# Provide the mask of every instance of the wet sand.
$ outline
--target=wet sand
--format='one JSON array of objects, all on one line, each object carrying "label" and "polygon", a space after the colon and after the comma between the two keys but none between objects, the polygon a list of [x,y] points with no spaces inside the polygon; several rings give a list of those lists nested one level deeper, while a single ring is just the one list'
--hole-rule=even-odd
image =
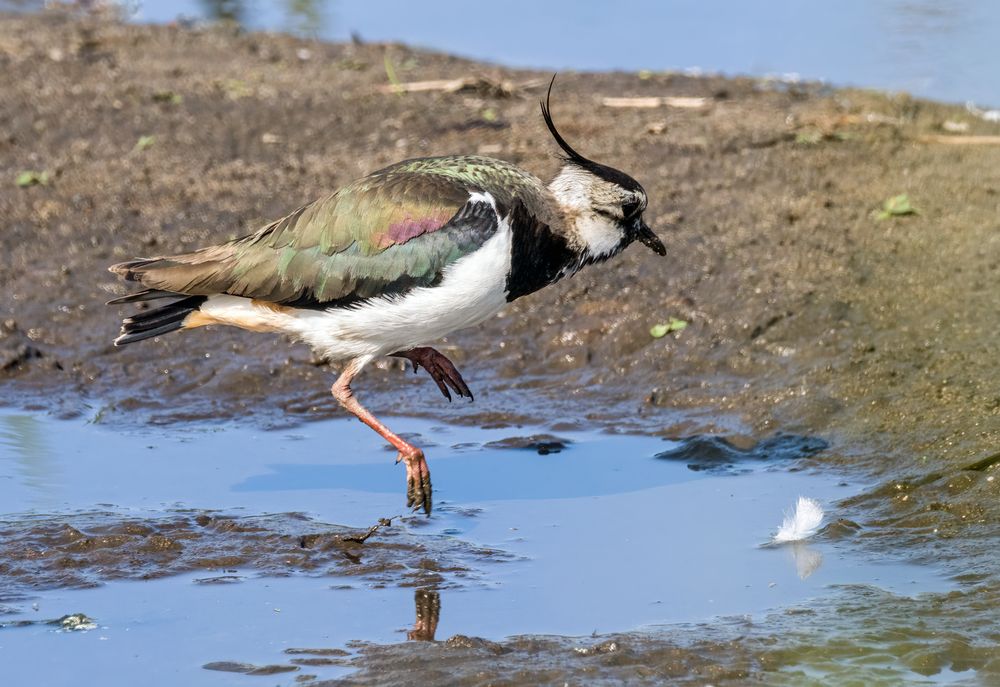
[{"label": "wet sand", "polygon": [[[532,639],[523,645],[544,672],[517,676],[525,655],[512,650],[503,664],[482,648],[449,649],[412,643],[366,649],[356,665],[391,681],[393,666],[448,671],[472,684],[481,671],[525,682],[605,676],[609,679],[778,679],[789,671],[867,670],[850,647],[936,679],[969,668],[997,675],[996,546],[1000,516],[995,455],[1000,427],[995,348],[1000,146],[947,143],[956,124],[964,136],[997,135],[999,128],[958,108],[896,96],[740,79],[569,73],[560,76],[553,112],[568,139],[590,156],[633,172],[650,194],[650,222],[669,246],[666,260],[639,249],[516,303],[482,327],[450,337],[443,349],[459,364],[477,396],[475,404],[445,404],[429,382],[389,363],[364,375],[358,391],[375,409],[489,426],[532,420],[561,423],[547,431],[615,427],[675,438],[717,431],[742,447],[780,432],[821,439],[828,444],[817,464],[871,484],[836,507],[864,529],[853,540],[871,555],[901,554],[914,563],[932,562],[958,582],[958,590],[902,602],[872,590],[736,630],[726,624],[632,638],[633,662],[609,651],[579,659],[565,639]],[[500,69],[398,46],[325,44],[225,30],[130,26],[50,17],[3,17],[0,27],[0,195],[0,399],[9,404],[122,428],[224,419],[257,427],[284,426],[337,414],[327,390],[335,372],[279,338],[225,330],[199,331],[117,351],[110,346],[122,313],[102,303],[123,291],[104,267],[135,255],[183,251],[244,233],[360,175],[401,158],[455,152],[483,152],[515,161],[545,177],[557,167],[536,107],[544,74]],[[487,88],[451,93],[382,93],[387,58],[403,82],[480,75],[513,85],[513,96]],[[705,97],[704,108],[609,108],[601,99],[622,96]],[[884,200],[907,192],[919,213],[880,220],[873,216]],[[673,316],[691,323],[682,332],[654,340],[648,328]],[[48,183],[19,189],[13,181],[22,170],[49,171]],[[651,677],[641,672],[655,654],[666,656]],[[874,635],[858,634],[868,621],[882,628]]]}]

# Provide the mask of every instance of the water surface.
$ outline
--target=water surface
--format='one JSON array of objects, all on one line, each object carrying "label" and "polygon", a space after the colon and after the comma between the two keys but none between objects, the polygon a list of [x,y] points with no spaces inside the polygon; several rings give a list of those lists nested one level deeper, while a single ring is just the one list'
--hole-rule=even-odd
[{"label": "water surface", "polygon": [[[542,454],[531,448],[504,447],[546,429],[534,427],[487,429],[442,426],[429,421],[395,417],[393,425],[427,446],[437,497],[435,515],[395,522],[419,537],[492,547],[507,554],[492,561],[468,558],[472,574],[448,576],[428,591],[440,594],[439,640],[459,633],[499,640],[514,634],[590,635],[739,615],[750,617],[837,593],[835,585],[868,585],[905,598],[950,587],[934,570],[866,555],[851,538],[772,548],[765,546],[784,513],[800,493],[821,500],[836,519],[836,502],[865,486],[816,470],[822,455],[792,460],[779,454],[715,470],[691,470],[686,462],[654,457],[677,444],[656,438],[580,432],[559,432],[566,448]],[[291,430],[267,431],[231,425],[114,430],[83,422],[6,412],[0,415],[0,523],[56,514],[71,524],[83,513],[98,509],[135,521],[152,522],[183,509],[213,509],[235,514],[299,512],[319,521],[365,527],[382,517],[401,514],[403,471],[367,428],[351,420],[319,422]],[[415,589],[364,577],[297,574],[275,577],[244,569],[201,571],[146,581],[113,581],[93,589],[34,589],[5,582],[0,588],[12,613],[0,620],[49,619],[80,611],[95,619],[98,629],[65,634],[48,625],[0,628],[0,660],[14,681],[69,685],[80,673],[114,675],[118,683],[213,685],[256,679],[201,669],[204,664],[219,661],[290,665],[285,649],[305,646],[353,650],[353,641],[402,642],[415,617]],[[309,666],[308,673],[329,677],[345,671],[341,666]],[[290,674],[267,678],[288,685],[295,677]],[[60,662],[40,661],[39,657],[57,654]]]},{"label": "water surface", "polygon": [[[796,0],[666,0],[637,0],[627,3],[511,0],[501,6],[445,0],[429,3],[390,0],[375,3],[358,0],[146,0],[128,3],[137,21],[161,23],[186,18],[232,16],[251,29],[296,32],[329,40],[349,40],[353,36],[375,41],[397,41],[511,66],[587,70],[694,70],[739,75],[791,77],[899,91],[946,101],[1000,105],[1000,82],[996,39],[1000,34],[1000,4],[986,0],[845,0],[834,3],[800,2]],[[0,6],[39,6],[40,2],[0,0]]]}]

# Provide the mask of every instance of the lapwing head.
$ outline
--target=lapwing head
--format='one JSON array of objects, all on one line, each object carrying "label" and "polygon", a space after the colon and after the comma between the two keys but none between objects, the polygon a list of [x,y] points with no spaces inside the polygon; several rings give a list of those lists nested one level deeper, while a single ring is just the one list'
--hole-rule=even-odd
[{"label": "lapwing head", "polygon": [[589,256],[594,259],[605,259],[618,253],[636,239],[661,256],[666,255],[665,246],[645,222],[643,216],[647,203],[647,195],[642,186],[628,174],[584,157],[571,147],[557,130],[551,116],[549,103],[554,76],[545,99],[541,104],[542,114],[549,131],[563,152],[564,165],[549,187],[564,213],[572,220]]}]

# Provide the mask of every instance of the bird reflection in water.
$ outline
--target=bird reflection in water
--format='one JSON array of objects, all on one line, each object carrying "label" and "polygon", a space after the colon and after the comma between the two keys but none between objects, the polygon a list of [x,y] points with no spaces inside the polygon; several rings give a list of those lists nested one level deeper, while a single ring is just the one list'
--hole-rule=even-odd
[{"label": "bird reflection in water", "polygon": [[424,641],[434,641],[439,620],[441,605],[439,592],[426,589],[418,589],[415,593],[416,619],[413,628],[406,633],[409,640]]}]

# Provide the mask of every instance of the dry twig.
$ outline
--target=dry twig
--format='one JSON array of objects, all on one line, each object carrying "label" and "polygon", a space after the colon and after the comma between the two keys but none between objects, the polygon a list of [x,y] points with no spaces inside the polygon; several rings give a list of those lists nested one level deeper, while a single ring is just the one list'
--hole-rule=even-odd
[{"label": "dry twig", "polygon": [[397,519],[403,516],[398,515],[387,518],[380,518],[377,523],[370,527],[365,534],[355,537],[344,537],[344,541],[347,541],[362,544],[373,535],[382,527],[390,527],[393,519]]},{"label": "dry twig", "polygon": [[708,99],[704,97],[694,97],[674,96],[658,97],[602,97],[602,104],[607,107],[622,108],[656,108],[662,106],[685,109],[700,109],[708,106]]},{"label": "dry twig", "polygon": [[515,84],[509,81],[493,79],[483,76],[469,76],[453,79],[446,79],[392,83],[379,86],[380,93],[393,93],[440,92],[449,93],[472,92],[495,97],[510,97],[521,91],[532,89],[542,84],[538,79]]},{"label": "dry twig", "polygon": [[917,136],[917,141],[923,143],[936,143],[956,145],[1000,145],[1000,135],[957,135],[935,134]]}]

